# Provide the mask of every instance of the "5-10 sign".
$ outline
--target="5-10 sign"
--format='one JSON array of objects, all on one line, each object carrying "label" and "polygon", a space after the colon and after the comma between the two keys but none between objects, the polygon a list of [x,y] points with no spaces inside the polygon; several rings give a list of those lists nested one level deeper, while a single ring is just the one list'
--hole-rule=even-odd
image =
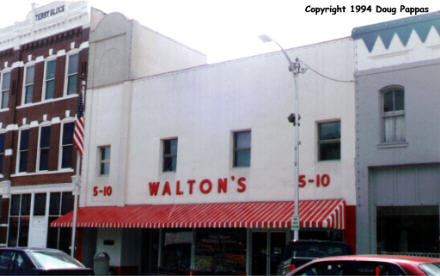
[{"label": "5-10 sign", "polygon": [[112,186],[105,186],[100,189],[98,186],[94,186],[93,189],[93,196],[96,197],[99,195],[107,196],[111,196],[112,194]]},{"label": "5-10 sign", "polygon": [[298,179],[298,185],[300,188],[304,188],[306,185],[307,184],[316,184],[316,187],[325,187],[329,186],[331,181],[330,176],[331,175],[325,174],[316,174],[315,177],[309,178],[305,177],[307,176],[303,174],[304,175],[300,175]]}]

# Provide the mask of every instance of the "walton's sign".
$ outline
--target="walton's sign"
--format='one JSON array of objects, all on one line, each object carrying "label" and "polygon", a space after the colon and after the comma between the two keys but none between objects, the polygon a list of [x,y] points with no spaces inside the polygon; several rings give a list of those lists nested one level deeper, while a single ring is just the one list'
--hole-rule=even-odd
[{"label": "walton's sign", "polygon": [[225,177],[216,179],[215,180],[206,178],[198,181],[194,179],[189,179],[185,181],[181,181],[179,180],[171,182],[167,181],[162,182],[158,181],[148,183],[149,193],[150,196],[161,196],[182,195],[187,194],[192,195],[197,189],[201,194],[217,193],[219,194],[224,193],[228,193],[228,190],[232,190],[237,192],[242,193],[246,191],[246,177],[238,177],[232,176],[229,178]]}]

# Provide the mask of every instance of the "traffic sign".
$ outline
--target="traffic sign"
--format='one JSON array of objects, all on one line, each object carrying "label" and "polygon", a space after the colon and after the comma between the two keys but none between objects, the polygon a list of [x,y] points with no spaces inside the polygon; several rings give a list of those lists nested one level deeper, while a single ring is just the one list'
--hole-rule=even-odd
[{"label": "traffic sign", "polygon": [[298,231],[300,228],[300,220],[299,216],[292,216],[291,221],[291,230],[296,231]]}]

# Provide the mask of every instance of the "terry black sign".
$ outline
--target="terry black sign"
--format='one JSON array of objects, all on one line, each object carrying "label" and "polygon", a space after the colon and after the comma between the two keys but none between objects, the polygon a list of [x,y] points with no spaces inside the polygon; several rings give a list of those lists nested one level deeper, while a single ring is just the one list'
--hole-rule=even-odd
[{"label": "terry black sign", "polygon": [[38,21],[50,16],[56,15],[56,14],[64,12],[64,10],[65,8],[64,5],[57,7],[37,14],[35,16],[36,21]]}]

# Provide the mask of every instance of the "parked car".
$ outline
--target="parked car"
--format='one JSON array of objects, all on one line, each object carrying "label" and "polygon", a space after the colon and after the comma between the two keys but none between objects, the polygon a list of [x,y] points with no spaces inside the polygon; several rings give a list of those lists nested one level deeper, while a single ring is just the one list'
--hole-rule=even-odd
[{"label": "parked car", "polygon": [[304,240],[298,240],[294,241],[290,241],[285,247],[283,253],[283,257],[278,267],[278,274],[285,275],[296,268],[317,258],[323,257],[334,256],[349,255],[353,254],[351,247],[347,243],[335,241]]},{"label": "parked car", "polygon": [[93,271],[62,251],[56,249],[36,248],[0,248],[0,274],[3,275],[94,275]]},{"label": "parked car", "polygon": [[440,275],[440,259],[422,257],[406,256],[384,255],[354,255],[350,256],[345,256],[321,258],[308,263],[298,268],[289,274],[289,275]]}]

